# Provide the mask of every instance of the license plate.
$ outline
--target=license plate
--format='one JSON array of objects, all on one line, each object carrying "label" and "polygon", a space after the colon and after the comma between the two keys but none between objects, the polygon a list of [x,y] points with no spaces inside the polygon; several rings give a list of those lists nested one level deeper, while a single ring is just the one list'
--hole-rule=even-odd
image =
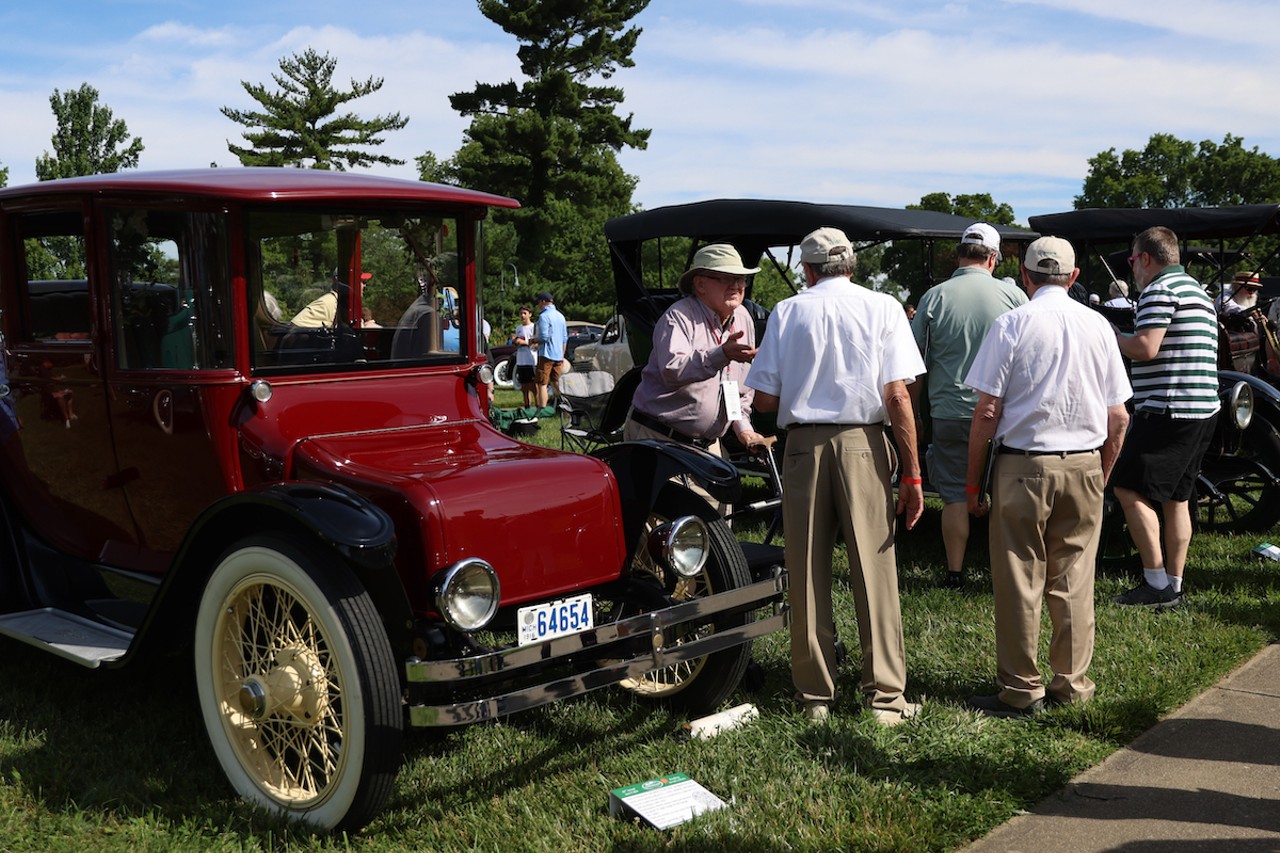
[{"label": "license plate", "polygon": [[524,645],[593,628],[592,605],[592,595],[587,593],[572,597],[518,609],[517,617],[519,644]]}]

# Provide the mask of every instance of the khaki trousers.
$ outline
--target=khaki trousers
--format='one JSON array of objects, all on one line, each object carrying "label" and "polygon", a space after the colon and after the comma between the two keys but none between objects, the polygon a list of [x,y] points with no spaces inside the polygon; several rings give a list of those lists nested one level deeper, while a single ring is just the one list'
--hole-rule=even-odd
[{"label": "khaki trousers", "polygon": [[1046,603],[1052,626],[1048,657],[1054,676],[1047,689],[1058,702],[1087,701],[1096,689],[1086,674],[1091,662],[1095,641],[1094,575],[1103,506],[1103,481],[1100,456],[1097,451],[1064,456],[999,455],[994,468],[989,534],[997,649],[997,684],[1001,701],[1022,709],[1045,695],[1037,663],[1042,598]]},{"label": "khaki trousers", "polygon": [[789,428],[783,461],[783,515],[786,563],[790,577],[791,651],[794,686],[801,701],[832,701],[837,693],[832,598],[832,554],[838,532],[847,545],[862,658],[861,689],[869,707],[901,711],[905,708],[906,668],[894,544],[894,506],[891,477],[897,462],[882,425],[860,426],[818,425]]}]

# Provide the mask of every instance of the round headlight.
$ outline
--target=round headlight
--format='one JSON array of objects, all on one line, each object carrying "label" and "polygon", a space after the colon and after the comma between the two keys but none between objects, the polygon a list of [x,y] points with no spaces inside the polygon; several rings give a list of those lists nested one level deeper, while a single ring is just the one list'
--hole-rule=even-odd
[{"label": "round headlight", "polygon": [[494,380],[494,372],[492,367],[486,363],[477,368],[476,373],[476,377],[479,382],[485,384],[492,384]]},{"label": "round headlight", "polygon": [[1230,392],[1228,402],[1228,411],[1239,431],[1246,430],[1251,422],[1254,406],[1254,398],[1252,389],[1246,382],[1237,382]]},{"label": "round headlight", "polygon": [[437,587],[436,600],[437,608],[451,627],[463,631],[476,631],[486,626],[496,613],[500,597],[500,587],[498,578],[492,566],[483,560],[471,558],[457,563],[445,570]]},{"label": "round headlight", "polygon": [[648,547],[649,553],[659,564],[669,568],[682,577],[691,578],[699,574],[705,565],[709,550],[709,533],[704,522],[695,516],[685,516],[658,526],[649,534]]}]

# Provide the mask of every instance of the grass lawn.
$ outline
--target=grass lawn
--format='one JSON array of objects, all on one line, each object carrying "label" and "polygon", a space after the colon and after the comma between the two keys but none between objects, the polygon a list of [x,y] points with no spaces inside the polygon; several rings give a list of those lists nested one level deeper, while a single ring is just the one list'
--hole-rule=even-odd
[{"label": "grass lawn", "polygon": [[[1098,574],[1098,641],[1092,676],[1098,684],[1097,698],[1086,706],[1054,709],[1031,721],[988,720],[961,709],[965,695],[992,690],[995,662],[989,575],[985,571],[985,527],[977,524],[969,556],[972,583],[961,594],[936,587],[944,564],[935,504],[915,531],[899,534],[899,560],[910,696],[927,700],[917,722],[885,730],[856,708],[857,652],[851,598],[838,583],[839,630],[852,647],[840,677],[845,694],[828,726],[808,726],[793,706],[785,635],[774,634],[754,647],[765,677],[762,689],[734,700],[755,702],[762,716],[746,727],[707,741],[686,741],[679,732],[684,719],[612,689],[498,722],[450,731],[412,734],[391,806],[364,832],[352,838],[318,837],[261,815],[235,800],[205,739],[186,660],[169,669],[123,675],[90,672],[10,641],[0,641],[0,848],[7,851],[160,850],[792,850],[951,850],[981,835],[1065,784],[1231,670],[1280,634],[1280,568],[1248,555],[1260,538],[1196,537],[1191,548],[1187,606],[1170,614],[1135,612],[1102,603],[1134,582],[1132,573],[1104,570]],[[733,806],[667,832],[657,832],[607,815],[608,790],[669,772],[686,772]],[[559,446],[550,424],[538,439]]]}]

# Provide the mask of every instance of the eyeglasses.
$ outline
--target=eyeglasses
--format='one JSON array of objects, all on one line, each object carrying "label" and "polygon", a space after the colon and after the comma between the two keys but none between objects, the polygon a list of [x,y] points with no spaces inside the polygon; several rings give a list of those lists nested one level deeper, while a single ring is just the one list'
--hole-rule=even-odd
[{"label": "eyeglasses", "polygon": [[731,286],[746,288],[747,280],[746,276],[737,276],[716,274],[703,272],[697,273],[701,277],[713,280],[727,287]]},{"label": "eyeglasses", "polygon": [[1143,255],[1148,254],[1145,252],[1140,252],[1132,255],[1127,258],[1128,265],[1132,267],[1139,258]]}]

